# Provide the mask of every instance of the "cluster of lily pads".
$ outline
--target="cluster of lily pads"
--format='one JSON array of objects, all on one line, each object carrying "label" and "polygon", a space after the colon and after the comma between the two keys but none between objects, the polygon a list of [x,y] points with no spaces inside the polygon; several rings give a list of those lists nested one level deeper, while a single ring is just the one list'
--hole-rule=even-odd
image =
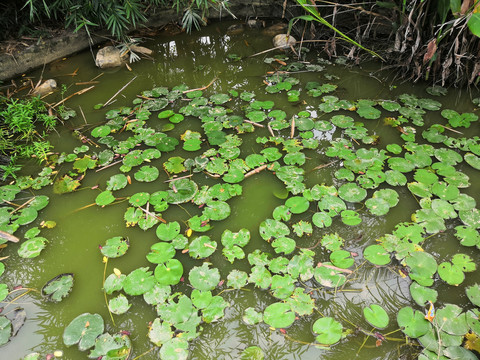
[{"label": "cluster of lily pads", "polygon": [[[478,117],[472,113],[460,114],[447,108],[440,112],[446,122],[425,126],[427,112],[441,111],[441,103],[431,99],[420,99],[412,95],[401,95],[395,100],[343,100],[335,95],[337,84],[310,82],[303,86],[292,73],[299,71],[323,71],[323,66],[292,61],[265,79],[265,93],[288,97],[287,101],[301,107],[301,96],[319,105],[291,113],[291,109],[276,108],[273,100],[261,101],[254,92],[233,90],[215,94],[181,85],[173,88],[159,87],[143,92],[130,106],[108,111],[105,123],[92,129],[90,143],[101,144],[100,149],[81,144],[71,153],[56,154],[50,158],[51,164],[36,177],[20,177],[15,184],[0,187],[3,203],[0,230],[11,233],[33,221],[39,210],[48,205],[48,196],[36,196],[23,207],[9,206],[23,190],[52,185],[56,194],[75,191],[89,171],[110,167],[118,171],[101,186],[94,202],[100,207],[122,205],[117,202],[132,182],[151,183],[147,190],[130,194],[124,216],[125,226],[155,232],[158,241],[152,244],[144,265],[126,274],[115,268],[103,281],[109,312],[115,316],[129,311],[132,297],[139,296],[156,309],[157,317],[151,321],[148,335],[163,360],[188,358],[189,342],[201,334],[201,324],[222,320],[230,304],[220,294],[225,287],[236,290],[253,287],[271,294],[271,304],[263,308],[250,307],[244,310],[243,320],[248,325],[263,323],[274,329],[286,329],[301,317],[312,321],[312,333],[318,346],[331,346],[351,335],[342,319],[321,315],[316,310],[316,297],[305,288],[347,289],[355,280],[353,275],[364,257],[373,266],[399,266],[410,279],[410,294],[417,306],[398,309],[396,323],[408,339],[416,339],[422,347],[419,359],[474,359],[475,342],[480,334],[479,309],[465,310],[454,304],[443,304],[426,319],[423,308],[438,301],[434,283],[460,285],[467,274],[477,269],[471,256],[460,252],[441,262],[439,254],[426,252],[431,236],[453,227],[461,246],[480,248],[480,214],[475,199],[460,190],[470,186],[470,178],[457,167],[464,162],[475,170],[480,170],[480,137],[457,137],[458,129],[468,128]],[[273,173],[291,194],[261,223],[256,234],[245,228],[226,229],[218,240],[208,234],[214,223],[226,219],[232,212],[229,200],[242,194],[242,182],[262,171]],[[63,339],[66,346],[76,345],[92,359],[126,359],[132,354],[132,344],[127,333],[106,333],[101,315],[85,313],[75,318],[65,329]],[[351,227],[361,224],[365,216],[385,216],[400,202],[399,189],[407,188],[420,206],[412,215],[411,222],[399,222],[393,231],[363,246],[363,255],[355,254],[346,240],[330,229],[335,221]],[[332,158],[333,175],[330,183],[307,186],[304,165],[311,161],[311,153]],[[364,319],[375,329],[368,335],[379,339],[380,331],[390,326],[390,318],[384,307],[373,303],[363,309]],[[21,257],[36,257],[47,246],[48,240],[38,236],[40,229],[36,226],[26,232],[18,251]],[[371,120],[382,119],[384,125],[396,128],[403,144],[389,144],[382,150],[377,145],[382,139],[359,119]],[[42,291],[50,300],[59,301],[68,294],[73,284],[73,274],[62,274],[48,282]],[[105,262],[125,255],[132,243],[124,236],[114,236],[99,247]],[[248,261],[249,271],[234,269],[225,274],[210,258],[219,251],[230,264]],[[0,344],[5,344],[14,333],[10,319],[0,314]],[[193,208],[187,219],[169,219],[169,208],[176,205]],[[248,153],[241,147],[246,133],[252,133],[261,149],[258,153]],[[480,307],[480,285],[466,287],[466,295],[475,307]],[[244,350],[243,359],[264,359],[260,347],[252,346]],[[180,254],[185,253],[198,263],[187,272]],[[183,120],[193,124],[178,137],[172,135]],[[54,170],[56,165],[72,163],[70,171],[60,175]],[[314,236],[318,238],[317,246],[306,249],[304,240]],[[0,283],[0,301],[10,295],[7,286]],[[325,148],[321,147],[322,133],[333,137]],[[168,173],[169,181],[158,184],[161,171]],[[191,291],[178,291],[184,281],[190,285]],[[189,157],[171,153],[178,148]],[[257,238],[263,239],[267,244],[252,243]],[[415,142],[421,130],[423,143]],[[0,261],[0,276],[4,267]]]}]

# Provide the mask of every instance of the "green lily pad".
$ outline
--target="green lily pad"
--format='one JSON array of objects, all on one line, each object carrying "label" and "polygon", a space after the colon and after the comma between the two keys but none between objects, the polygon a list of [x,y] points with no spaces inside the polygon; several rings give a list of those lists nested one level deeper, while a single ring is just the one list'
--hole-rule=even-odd
[{"label": "green lily pad", "polygon": [[425,286],[431,286],[433,282],[432,276],[436,273],[437,269],[437,264],[435,258],[430,254],[425,252],[417,251],[411,254],[405,259],[406,265],[410,267],[410,273],[409,275],[411,279],[417,281],[420,285]]},{"label": "green lily pad", "polygon": [[92,359],[102,358],[106,360],[127,360],[131,353],[132,346],[130,338],[127,335],[120,333],[112,335],[108,333],[104,333],[95,339],[95,344],[93,349],[89,353],[88,357]]},{"label": "green lily pad", "polygon": [[334,266],[341,268],[346,269],[350,267],[354,264],[354,260],[351,256],[351,253],[345,250],[334,250],[330,255],[330,259]]},{"label": "green lily pad", "polygon": [[476,265],[468,255],[462,254],[455,254],[452,259],[452,263],[446,262],[441,263],[438,267],[438,273],[441,279],[451,285],[458,285],[463,282],[465,277],[464,274],[466,272],[471,272],[476,269]]},{"label": "green lily pad", "polygon": [[354,226],[360,224],[362,221],[361,217],[359,216],[358,212],[357,212],[353,210],[345,210],[341,212],[341,219],[343,223],[350,226]]},{"label": "green lily pad", "polygon": [[468,298],[471,302],[473,304],[478,307],[480,307],[480,285],[476,284],[465,288],[465,291]]},{"label": "green lily pad", "polygon": [[178,337],[174,337],[169,341],[165,342],[160,349],[160,359],[165,360],[186,360],[188,357],[188,344],[187,340]]},{"label": "green lily pad", "polygon": [[316,212],[312,217],[312,221],[314,225],[320,228],[329,227],[332,223],[332,218],[325,212]]},{"label": "green lily pad", "polygon": [[272,246],[277,254],[282,252],[286,255],[290,254],[291,253],[295,250],[296,244],[295,240],[292,239],[287,237],[281,237],[276,239],[272,242]]},{"label": "green lily pad", "polygon": [[316,341],[321,344],[328,345],[332,345],[338,342],[342,338],[342,334],[343,328],[341,324],[333,318],[329,317],[324,317],[316,320],[313,325],[312,331],[317,334]]},{"label": "green lily pad", "polygon": [[286,328],[290,326],[295,320],[295,313],[291,311],[290,306],[285,303],[273,303],[265,308],[263,317],[265,323],[274,328]]},{"label": "green lily pad", "polygon": [[66,346],[70,346],[78,343],[79,350],[84,351],[94,346],[95,340],[104,330],[104,323],[103,319],[100,315],[96,314],[85,313],[78,316],[70,322],[70,323],[65,329],[63,335],[63,341]]},{"label": "green lily pad", "polygon": [[346,281],[346,277],[339,271],[331,268],[327,266],[331,266],[333,264],[326,262],[322,264],[326,266],[322,266],[314,268],[314,276],[316,281],[323,286],[330,288],[337,288],[343,285]]},{"label": "green lily pad", "polygon": [[102,192],[96,197],[95,201],[98,206],[102,206],[102,207],[110,204],[114,202],[116,198],[115,197],[110,190],[106,190]]},{"label": "green lily pad", "polygon": [[178,204],[186,202],[192,200],[198,190],[198,187],[196,183],[190,180],[186,179],[180,179],[169,182],[169,185],[171,189],[167,191],[167,197],[166,199],[168,203],[173,204]]},{"label": "green lily pad", "polygon": [[391,256],[389,252],[385,250],[383,246],[376,244],[372,245],[370,245],[366,247],[363,254],[365,258],[366,259],[370,262],[375,265],[379,265],[380,266],[389,264],[391,260]]},{"label": "green lily pad", "polygon": [[263,351],[260,347],[256,346],[250,346],[243,350],[240,356],[240,360],[262,360],[266,357]]},{"label": "green lily pad", "polygon": [[159,242],[152,245],[150,249],[150,253],[147,254],[146,257],[149,262],[156,264],[161,264],[166,262],[174,257],[176,252],[174,247],[171,243],[165,242]]},{"label": "green lily pad", "polygon": [[142,295],[151,289],[152,289],[155,284],[155,279],[152,274],[148,267],[141,267],[143,268],[138,268],[129,273],[125,279],[123,283],[123,289],[127,295]]},{"label": "green lily pad", "polygon": [[217,242],[211,240],[209,236],[202,236],[194,238],[189,247],[189,255],[194,258],[198,259],[205,258],[209,256],[214,253],[217,247]]},{"label": "green lily pad", "polygon": [[12,334],[12,324],[10,320],[4,316],[0,316],[0,346],[6,344],[9,340]]},{"label": "green lily pad", "polygon": [[242,318],[245,323],[249,325],[254,325],[262,321],[263,321],[263,314],[260,312],[255,311],[255,309],[251,307],[250,307],[246,309]]},{"label": "green lily pad", "polygon": [[159,239],[163,241],[172,241],[180,232],[180,225],[178,222],[174,221],[175,222],[166,223],[168,224],[163,223],[158,226],[156,230],[156,234]]},{"label": "green lily pad", "polygon": [[291,197],[285,202],[285,206],[287,206],[293,214],[299,214],[304,212],[308,209],[310,204],[308,200],[305,198],[301,196],[293,196],[295,197]]},{"label": "green lily pad", "polygon": [[134,173],[134,177],[137,181],[142,182],[151,182],[155,181],[158,177],[159,175],[159,171],[156,167],[147,165],[148,166],[142,166],[138,171]]},{"label": "green lily pad", "polygon": [[290,235],[290,230],[287,225],[279,221],[271,219],[267,219],[261,223],[259,227],[259,231],[261,236],[264,240],[268,240],[272,238],[278,238]]},{"label": "green lily pad", "polygon": [[250,239],[250,233],[248,229],[241,229],[237,232],[235,233],[230,230],[226,229],[222,234],[221,239],[223,246],[228,247],[226,248],[232,247],[235,245],[242,247],[248,244],[248,243]]},{"label": "green lily pad", "polygon": [[111,238],[106,241],[105,245],[99,246],[101,253],[105,256],[109,258],[116,258],[121,256],[125,254],[129,247],[129,241],[121,236],[118,236]]},{"label": "green lily pad", "polygon": [[351,202],[361,202],[367,195],[367,191],[354,183],[348,183],[343,185],[338,189],[338,193],[339,197],[346,201]]},{"label": "green lily pad", "polygon": [[464,155],[465,162],[466,162],[472,167],[475,169],[480,170],[480,157],[475,155],[471,153],[468,153]]},{"label": "green lily pad", "polygon": [[46,242],[47,244],[48,240],[42,237],[37,237],[33,238],[23,242],[17,251],[18,255],[23,258],[33,258],[39,256],[42,250],[46,247]]},{"label": "green lily pad", "polygon": [[248,275],[246,272],[235,269],[231,271],[227,277],[227,286],[236,289],[240,289],[247,285],[248,279]]},{"label": "green lily pad", "polygon": [[226,202],[222,201],[211,201],[207,202],[206,206],[203,212],[203,215],[211,220],[217,220],[217,221],[226,219],[230,214],[231,212],[230,206]]},{"label": "green lily pad", "polygon": [[189,274],[189,280],[191,285],[195,288],[199,290],[206,291],[212,290],[216,287],[220,280],[220,274],[218,269],[214,268],[210,269],[209,267],[209,263],[204,262],[201,267],[197,266],[193,267]]},{"label": "green lily pad", "polygon": [[387,313],[381,306],[376,304],[369,305],[371,306],[363,308],[363,313],[365,318],[369,324],[379,329],[383,329],[387,327],[389,322],[389,318]]},{"label": "green lily pad", "polygon": [[405,334],[411,338],[418,338],[426,334],[430,329],[430,323],[425,319],[423,314],[419,311],[417,311],[408,306],[401,308],[397,315],[397,322],[400,327]]},{"label": "green lily pad", "polygon": [[429,300],[430,302],[435,303],[437,299],[438,294],[436,290],[420,285],[416,282],[412,282],[410,286],[410,293],[412,297],[419,306],[425,306],[425,305]]},{"label": "green lily pad", "polygon": [[112,313],[117,315],[122,314],[127,312],[131,306],[131,305],[128,301],[128,300],[123,294],[119,294],[118,296],[113,298],[109,300],[108,305],[109,309]]},{"label": "green lily pad", "polygon": [[74,279],[73,274],[69,273],[64,274],[57,275],[57,276],[50,280],[43,286],[41,291],[43,296],[47,297],[50,301],[59,302],[69,295],[73,287]]},{"label": "green lily pad", "polygon": [[469,328],[466,319],[466,315],[460,307],[456,305],[452,304],[447,304],[442,308],[437,310],[436,315],[437,322],[437,326],[445,332],[452,335],[463,335],[467,333]]},{"label": "green lily pad", "polygon": [[366,200],[365,205],[373,215],[381,216],[386,214],[389,212],[390,208],[389,203],[383,198],[377,197],[373,197],[371,198]]},{"label": "green lily pad", "polygon": [[160,318],[156,318],[150,327],[149,331],[148,336],[151,342],[158,346],[160,346],[165,343],[171,340],[174,334],[171,327],[168,323],[164,321],[162,322]]},{"label": "green lily pad", "polygon": [[158,283],[162,285],[175,285],[179,283],[181,278],[183,274],[183,264],[178,260],[173,258],[168,260],[163,264],[159,264],[155,269],[154,276]]}]

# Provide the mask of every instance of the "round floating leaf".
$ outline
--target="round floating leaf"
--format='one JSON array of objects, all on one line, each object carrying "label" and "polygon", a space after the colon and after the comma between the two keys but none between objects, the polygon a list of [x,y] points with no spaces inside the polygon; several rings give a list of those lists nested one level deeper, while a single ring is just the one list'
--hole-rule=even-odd
[{"label": "round floating leaf", "polygon": [[364,257],[373,264],[381,266],[382,265],[386,265],[390,263],[391,259],[390,253],[382,246],[377,244],[373,244],[375,245],[370,245],[364,249]]},{"label": "round floating leaf", "polygon": [[227,94],[215,94],[210,97],[210,101],[214,103],[215,104],[220,105],[225,103],[229,101],[230,100],[230,96]]},{"label": "round floating leaf", "polygon": [[261,223],[259,227],[259,231],[261,236],[264,240],[268,240],[272,238],[277,238],[290,235],[290,230],[287,225],[279,221],[271,219],[267,219]]},{"label": "round floating leaf", "polygon": [[350,226],[354,226],[359,224],[363,221],[362,220],[357,212],[353,210],[345,210],[341,212],[341,219],[343,223]]},{"label": "round floating leaf", "polygon": [[199,290],[206,291],[212,290],[216,287],[220,280],[220,274],[218,268],[209,269],[209,263],[204,262],[201,267],[197,266],[193,268],[189,273],[189,280],[191,285],[195,288]]},{"label": "round floating leaf", "polygon": [[148,202],[150,198],[150,194],[146,192],[140,192],[135,194],[130,197],[129,202],[132,205],[137,206],[139,207],[144,205]]},{"label": "round floating leaf", "polygon": [[368,307],[364,307],[363,311],[365,318],[369,324],[379,329],[383,329],[388,326],[389,318],[386,312],[381,306],[376,304],[373,304]]},{"label": "round floating leaf", "polygon": [[475,208],[468,211],[459,211],[459,216],[461,220],[464,224],[472,227],[477,229],[480,228],[480,211],[476,208]]},{"label": "round floating leaf", "polygon": [[217,242],[211,240],[209,236],[201,236],[194,239],[189,246],[189,255],[193,258],[199,259],[201,258],[205,258],[209,256],[214,253],[217,247]]},{"label": "round floating leaf", "polygon": [[125,279],[123,283],[123,288],[125,292],[129,295],[141,295],[153,288],[155,281],[151,271],[150,272],[147,266],[142,268],[138,268],[132,271]]},{"label": "round floating leaf", "polygon": [[446,304],[444,308],[438,309],[436,313],[437,325],[443,331],[449,334],[454,335],[462,335],[462,336],[468,332],[469,327],[466,321],[466,315],[460,307],[456,305],[450,304]]},{"label": "round floating leaf", "polygon": [[410,267],[410,273],[409,275],[411,279],[417,281],[420,285],[427,286],[432,285],[433,281],[431,278],[437,270],[437,264],[435,258],[431,254],[424,252],[416,251],[411,254],[405,259],[406,265]]},{"label": "round floating leaf", "polygon": [[304,212],[308,210],[310,204],[308,200],[304,197],[302,196],[293,196],[295,197],[291,197],[285,202],[285,206],[287,206],[293,214],[299,214]]},{"label": "round floating leaf", "polygon": [[295,313],[291,310],[289,305],[285,303],[274,303],[266,307],[264,311],[264,322],[270,326],[274,328],[286,328],[290,326],[295,320]]},{"label": "round floating leaf", "polygon": [[99,126],[93,129],[91,133],[93,137],[104,137],[110,134],[111,130],[111,128],[107,125],[102,125],[104,126]]},{"label": "round floating leaf", "polygon": [[168,341],[172,338],[174,334],[171,327],[168,323],[164,321],[162,322],[160,318],[156,318],[150,327],[149,331],[148,336],[151,342],[158,346],[160,346]]},{"label": "round floating leaf", "polygon": [[61,274],[48,281],[41,289],[42,295],[55,302],[59,302],[64,298],[68,296],[73,287],[74,278],[72,273],[66,273],[65,274]]},{"label": "round floating leaf", "polygon": [[164,285],[175,285],[179,283],[181,278],[183,274],[183,267],[182,263],[178,260],[173,258],[168,260],[165,264],[159,264],[155,269],[154,275],[159,284]]},{"label": "round floating leaf", "polygon": [[211,220],[221,220],[225,219],[230,215],[231,211],[230,207],[227,202],[221,201],[210,201],[205,205],[207,205],[204,210],[203,215]]},{"label": "round floating leaf", "polygon": [[341,268],[346,269],[350,267],[354,264],[354,260],[351,256],[351,253],[345,250],[334,250],[330,255],[330,259],[334,266]]},{"label": "round floating leaf", "polygon": [[38,216],[38,212],[35,208],[29,207],[25,208],[23,208],[20,213],[20,215],[16,220],[15,222],[19,225],[26,225],[34,221]]},{"label": "round floating leaf", "polygon": [[116,291],[120,291],[123,287],[123,283],[127,275],[121,274],[117,276],[117,274],[110,274],[106,279],[104,285],[104,289],[107,294],[111,294]]},{"label": "round floating leaf", "polygon": [[339,271],[331,268],[332,263],[326,262],[322,264],[327,266],[319,266],[314,269],[314,274],[315,280],[323,286],[331,288],[336,288],[343,285],[346,281],[346,277]]},{"label": "round floating leaf", "polygon": [[176,252],[174,247],[171,243],[165,242],[159,242],[152,245],[150,249],[150,253],[146,257],[148,261],[155,264],[159,264],[164,263],[174,257]]},{"label": "round floating leaf", "polygon": [[464,155],[465,162],[466,162],[475,169],[480,170],[480,157],[475,155],[471,153],[468,153]]},{"label": "round floating leaf", "polygon": [[281,237],[276,239],[272,242],[272,246],[277,254],[282,252],[286,255],[287,255],[291,253],[295,250],[296,243],[293,239],[286,237]]},{"label": "round floating leaf", "polygon": [[102,207],[112,203],[115,201],[115,198],[110,190],[107,190],[102,192],[96,197],[95,201],[98,206],[102,206]]},{"label": "round floating leaf", "polygon": [[240,360],[262,360],[266,357],[263,351],[260,347],[256,346],[250,346],[243,350],[240,357]]},{"label": "round floating leaf", "polygon": [[361,202],[367,195],[367,191],[356,184],[354,183],[348,183],[343,185],[338,189],[338,193],[339,197],[346,201],[351,202]]},{"label": "round floating leaf", "polygon": [[118,296],[113,298],[109,300],[108,306],[109,308],[112,313],[117,315],[121,314],[126,313],[131,306],[131,305],[128,301],[128,300],[123,294],[119,294]]},{"label": "round floating leaf", "polygon": [[476,284],[465,288],[466,295],[471,302],[471,303],[478,307],[480,307],[480,285]]},{"label": "round floating leaf", "polygon": [[332,345],[336,343],[341,339],[343,327],[339,322],[334,319],[330,317],[324,317],[315,321],[312,328],[313,332],[317,334],[316,341],[321,344],[328,345]]},{"label": "round floating leaf", "polygon": [[172,241],[180,232],[180,224],[176,221],[168,223],[163,223],[158,226],[156,230],[156,234],[159,239],[163,241]]},{"label": "round floating leaf", "polygon": [[314,225],[320,228],[329,227],[332,223],[332,218],[325,212],[316,212],[312,217],[312,221]]},{"label": "round floating leaf", "polygon": [[248,229],[242,229],[235,233],[227,229],[222,233],[221,240],[222,244],[226,247],[231,247],[235,245],[242,247],[249,243],[250,237],[250,233]]},{"label": "round floating leaf", "polygon": [[249,325],[254,325],[262,321],[263,319],[263,314],[256,311],[255,310],[254,308],[250,307],[246,309],[242,318],[245,323]]},{"label": "round floating leaf", "polygon": [[46,246],[46,244],[48,240],[42,237],[37,237],[33,238],[23,242],[17,251],[19,256],[23,258],[32,258],[37,257]]},{"label": "round floating leaf", "polygon": [[433,303],[435,303],[437,299],[438,294],[436,290],[426,287],[422,286],[415,282],[411,282],[413,283],[410,286],[410,293],[412,297],[419,306],[425,306],[425,305],[429,300]]},{"label": "round floating leaf", "polygon": [[70,346],[78,343],[79,350],[84,351],[94,346],[95,340],[104,330],[104,323],[103,319],[100,315],[96,314],[85,313],[78,316],[70,322],[70,323],[65,329],[63,335],[63,341],[66,346]]},{"label": "round floating leaf", "polygon": [[169,185],[171,189],[167,191],[167,197],[166,199],[168,203],[173,204],[178,204],[182,203],[187,202],[193,199],[198,190],[198,187],[196,183],[190,180],[186,179],[175,180],[170,182]]},{"label": "round floating leaf", "polygon": [[131,353],[132,346],[130,338],[126,335],[121,333],[112,335],[108,333],[104,333],[98,337],[95,341],[95,346],[89,353],[88,357],[92,359],[96,359],[101,358],[107,360],[113,359],[118,360],[127,360]]},{"label": "round floating leaf", "polygon": [[186,360],[188,357],[188,342],[184,339],[178,338],[180,337],[176,337],[163,344],[160,350],[160,358],[163,360]]},{"label": "round floating leaf", "polygon": [[171,137],[164,137],[161,141],[161,142],[156,145],[156,148],[161,151],[165,152],[169,152],[174,150],[177,145],[179,144],[179,140],[175,138]]},{"label": "round floating leaf", "polygon": [[431,205],[432,209],[435,213],[437,215],[444,219],[452,219],[457,217],[457,213],[452,205],[448,202],[444,200],[440,199],[433,199]]},{"label": "round floating leaf", "polygon": [[421,336],[426,334],[430,329],[430,323],[426,320],[424,316],[420,311],[416,311],[409,307],[404,307],[398,312],[397,317],[397,322],[400,327],[405,334],[411,338],[417,338]]},{"label": "round floating leaf", "polygon": [[248,278],[248,274],[243,271],[237,270],[235,269],[231,271],[227,277],[227,286],[236,289],[240,289],[247,285]]},{"label": "round floating leaf", "polygon": [[156,180],[159,176],[159,171],[156,167],[152,166],[142,166],[138,171],[134,173],[134,177],[137,181],[142,182],[152,182]]},{"label": "round floating leaf", "polygon": [[354,125],[354,120],[350,116],[340,115],[336,115],[331,118],[331,122],[336,126],[344,129],[348,128]]},{"label": "round floating leaf", "polygon": [[0,316],[0,346],[6,344],[9,340],[11,336],[12,332],[12,325],[10,320],[4,316]]},{"label": "round floating leaf", "polygon": [[371,198],[366,200],[365,204],[366,206],[370,211],[373,215],[381,216],[386,214],[390,211],[390,207],[387,201],[382,198],[377,197],[373,197]]},{"label": "round floating leaf", "polygon": [[101,253],[105,256],[109,258],[116,258],[121,256],[125,254],[129,247],[129,243],[128,240],[120,236],[109,238],[103,246],[99,246]]}]

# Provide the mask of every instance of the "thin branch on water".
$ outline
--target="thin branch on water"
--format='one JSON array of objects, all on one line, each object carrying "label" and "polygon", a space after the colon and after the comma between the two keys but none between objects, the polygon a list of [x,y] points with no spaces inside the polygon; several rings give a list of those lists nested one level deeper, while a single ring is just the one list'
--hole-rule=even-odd
[{"label": "thin branch on water", "polygon": [[73,94],[70,95],[64,99],[60,101],[51,107],[53,108],[57,107],[59,105],[63,104],[63,103],[71,98],[76,95],[80,95],[85,93],[90,90],[94,88],[96,86],[90,86],[90,87],[82,89],[78,91]]},{"label": "thin branch on water", "polygon": [[182,179],[188,178],[193,176],[193,174],[189,174],[191,175],[187,175],[180,177],[167,180],[163,181],[166,183]]},{"label": "thin branch on water", "polygon": [[194,89],[190,89],[182,92],[184,94],[199,90],[204,90],[211,86],[218,78],[219,77],[216,77],[206,86]]},{"label": "thin branch on water", "polygon": [[103,108],[109,105],[116,96],[120,93],[132,82],[138,77],[136,76],[134,77],[111,97],[107,102],[103,104],[102,108]]}]

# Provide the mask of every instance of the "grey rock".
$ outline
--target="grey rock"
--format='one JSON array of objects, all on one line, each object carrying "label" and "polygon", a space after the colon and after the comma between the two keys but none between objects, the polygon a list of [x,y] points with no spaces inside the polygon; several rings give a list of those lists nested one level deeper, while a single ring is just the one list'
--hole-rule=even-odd
[{"label": "grey rock", "polygon": [[296,40],[293,36],[285,34],[277,34],[273,39],[273,43],[275,47],[285,48],[283,49],[289,48],[291,44],[292,46],[296,44]]},{"label": "grey rock", "polygon": [[120,50],[112,46],[106,46],[98,51],[95,62],[96,66],[103,69],[105,68],[109,68],[121,66],[124,64],[124,60],[121,55]]},{"label": "grey rock", "polygon": [[33,94],[34,95],[38,96],[42,96],[52,92],[57,88],[57,84],[55,80],[53,79],[49,79],[45,81],[40,85],[34,89]]}]

